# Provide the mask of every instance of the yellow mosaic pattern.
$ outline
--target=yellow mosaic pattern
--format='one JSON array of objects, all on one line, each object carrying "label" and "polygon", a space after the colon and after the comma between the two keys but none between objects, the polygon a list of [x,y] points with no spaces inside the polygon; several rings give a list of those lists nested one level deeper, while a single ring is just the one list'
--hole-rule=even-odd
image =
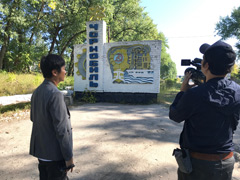
[{"label": "yellow mosaic pattern", "polygon": [[151,58],[150,55],[150,47],[145,45],[137,44],[135,45],[123,46],[119,46],[113,47],[108,50],[108,59],[110,63],[113,76],[113,81],[117,83],[121,83],[124,82],[124,72],[128,69],[142,70],[146,70],[150,69]]},{"label": "yellow mosaic pattern", "polygon": [[78,62],[75,63],[75,67],[79,70],[75,73],[79,76],[81,75],[82,76],[82,80],[86,80],[86,66],[85,68],[86,60],[86,53],[87,49],[86,48],[82,50],[82,54],[77,54],[77,55]]}]

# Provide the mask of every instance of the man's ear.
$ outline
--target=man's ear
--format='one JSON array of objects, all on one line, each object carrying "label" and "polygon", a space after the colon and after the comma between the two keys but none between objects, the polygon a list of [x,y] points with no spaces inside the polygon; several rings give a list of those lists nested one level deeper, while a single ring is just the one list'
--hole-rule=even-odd
[{"label": "man's ear", "polygon": [[52,76],[56,77],[58,73],[59,72],[55,69],[53,69],[52,72]]},{"label": "man's ear", "polygon": [[208,70],[209,69],[209,65],[207,61],[206,63],[205,66]]},{"label": "man's ear", "polygon": [[203,63],[202,65],[205,69],[209,69],[209,65],[208,62]]}]

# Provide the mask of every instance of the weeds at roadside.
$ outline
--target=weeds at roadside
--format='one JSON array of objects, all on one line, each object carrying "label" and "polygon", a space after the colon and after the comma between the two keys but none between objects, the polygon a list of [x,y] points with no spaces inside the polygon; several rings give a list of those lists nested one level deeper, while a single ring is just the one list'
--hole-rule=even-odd
[{"label": "weeds at roadside", "polygon": [[0,72],[0,84],[1,82],[0,91],[0,96],[7,96],[21,94],[27,94],[32,93],[37,86],[43,81],[43,77],[38,74],[18,74],[2,72],[1,74]]},{"label": "weeds at roadside", "polygon": [[[0,71],[0,84],[1,82],[0,91],[0,96],[7,96],[23,94],[30,94],[42,83],[44,79],[42,75],[43,74],[38,73],[32,74],[21,74],[9,73],[4,71]],[[22,103],[11,105],[4,106],[0,106],[0,120],[4,117],[12,116],[17,113],[21,111],[29,111],[30,107],[30,102],[28,103]],[[74,82],[74,78],[72,77],[67,76],[64,82],[59,84],[59,89],[63,89],[67,86],[71,86],[73,87]]]},{"label": "weeds at roadside", "polygon": [[[31,93],[42,83],[44,79],[40,73],[34,74],[20,74],[8,73],[4,71],[0,72],[0,84],[1,82],[0,91],[0,96],[4,96],[20,94],[24,94]],[[161,80],[160,87],[160,92],[158,96],[157,102],[162,104],[168,106],[172,103],[176,95],[180,88],[180,84],[178,81],[174,80]],[[7,114],[13,114],[14,112],[21,111],[29,110],[30,108],[30,103],[20,103],[22,104],[17,104],[8,106],[0,107],[0,114],[1,112],[0,119],[2,115],[7,116]],[[80,99],[84,102],[91,103],[95,103],[96,101],[95,93],[86,90],[82,99]],[[66,86],[70,86],[73,87],[74,83],[74,78],[71,76],[66,76],[65,81],[60,83],[58,87],[61,90],[66,88]]]},{"label": "weeds at roadside", "polygon": [[161,81],[160,89],[160,93],[158,94],[158,98],[157,102],[165,105],[168,107],[171,105],[177,93],[179,92],[181,84],[180,82],[172,82],[172,80],[169,84],[169,81]]},{"label": "weeds at roadside", "polygon": [[[10,121],[8,120],[11,119],[16,119],[14,118],[18,119],[20,117],[18,116],[23,116],[23,114],[27,112],[29,112],[30,108],[30,102],[26,103],[22,103],[11,105],[4,106],[0,106],[0,122],[4,120]],[[29,118],[30,118],[28,114],[29,113],[27,113],[28,117]]]},{"label": "weeds at roadside", "polygon": [[[20,74],[8,73],[4,71],[2,72],[0,72],[0,85],[1,83],[0,90],[0,96],[7,96],[23,94],[29,94],[33,92],[43,81],[44,79],[42,75],[43,74],[38,73],[34,74]],[[72,86],[73,88],[74,82],[74,78],[71,76],[67,76],[65,79],[65,81],[60,83],[59,84],[58,88],[61,90],[65,89],[66,86]]]},{"label": "weeds at roadside", "polygon": [[83,97],[80,99],[84,102],[91,103],[96,103],[96,99],[95,94],[93,91],[90,91],[86,89],[83,93]]}]

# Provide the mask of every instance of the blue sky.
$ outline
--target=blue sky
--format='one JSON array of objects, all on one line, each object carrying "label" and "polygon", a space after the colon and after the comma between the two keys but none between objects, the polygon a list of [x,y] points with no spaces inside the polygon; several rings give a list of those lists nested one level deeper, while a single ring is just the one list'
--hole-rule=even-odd
[{"label": "blue sky", "polygon": [[[217,23],[220,19],[220,17],[224,17],[231,14],[232,10],[240,6],[240,0],[141,0],[141,6],[145,8],[144,12],[148,12],[148,14],[153,20],[154,24],[156,24],[159,32],[163,32],[168,40],[169,47],[168,52],[173,60],[176,64],[178,75],[183,75],[184,71],[187,67],[181,67],[181,59],[193,59],[197,57],[202,59],[202,55],[199,51],[199,47],[204,43],[212,44],[221,38],[216,35],[215,28]],[[228,39],[226,42],[234,46],[236,39]]]}]

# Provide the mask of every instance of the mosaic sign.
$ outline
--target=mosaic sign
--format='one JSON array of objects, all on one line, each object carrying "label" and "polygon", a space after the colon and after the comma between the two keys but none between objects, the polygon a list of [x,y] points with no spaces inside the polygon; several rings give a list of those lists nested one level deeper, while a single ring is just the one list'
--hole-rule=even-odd
[{"label": "mosaic sign", "polygon": [[126,84],[133,83],[153,83],[153,77],[154,71],[149,67],[151,67],[150,46],[146,45],[137,44],[137,45],[124,46],[114,47],[108,50],[108,61],[109,61],[113,78],[113,83],[128,83]]},{"label": "mosaic sign", "polygon": [[77,91],[93,90],[97,92],[134,92],[159,93],[160,83],[160,65],[161,45],[161,41],[146,41],[122,42],[106,43],[106,25],[104,21],[92,21],[87,23],[87,44],[77,45],[74,46],[74,60],[75,64],[74,75],[74,90]]},{"label": "mosaic sign", "polygon": [[76,69],[77,67],[77,71],[76,73],[79,77],[81,74],[82,80],[86,80],[86,49],[83,49],[83,53],[82,54],[78,54],[77,57],[77,62],[75,64]]}]

